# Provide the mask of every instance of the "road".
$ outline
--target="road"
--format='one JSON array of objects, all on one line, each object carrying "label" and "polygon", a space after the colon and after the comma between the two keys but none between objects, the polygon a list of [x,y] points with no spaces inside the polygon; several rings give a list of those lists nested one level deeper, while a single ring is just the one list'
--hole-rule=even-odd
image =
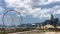
[{"label": "road", "polygon": [[41,33],[31,32],[29,33],[10,33],[13,34],[60,34],[60,32],[43,32]]},{"label": "road", "polygon": [[26,32],[22,32],[12,33],[9,34],[60,34],[60,32],[47,32],[49,31],[45,32],[41,32],[31,31],[24,31]]}]

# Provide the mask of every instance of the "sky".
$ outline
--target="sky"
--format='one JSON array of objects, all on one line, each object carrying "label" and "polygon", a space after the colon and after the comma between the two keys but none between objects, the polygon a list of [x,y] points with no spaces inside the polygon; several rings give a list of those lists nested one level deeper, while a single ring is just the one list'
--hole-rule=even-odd
[{"label": "sky", "polygon": [[[22,23],[35,23],[42,22],[46,20],[48,20],[52,17],[50,17],[52,13],[53,14],[55,18],[59,18],[60,20],[60,0],[0,0],[0,24],[2,24],[2,17],[4,13],[8,10],[12,10],[10,9],[15,10],[20,13],[21,13],[21,15],[20,17],[20,15],[17,13],[13,11],[7,13],[4,18],[4,22],[6,25],[13,24],[20,24],[20,22],[21,18],[19,18],[22,16]],[[14,23],[12,23],[10,18],[13,18],[14,19]]]}]

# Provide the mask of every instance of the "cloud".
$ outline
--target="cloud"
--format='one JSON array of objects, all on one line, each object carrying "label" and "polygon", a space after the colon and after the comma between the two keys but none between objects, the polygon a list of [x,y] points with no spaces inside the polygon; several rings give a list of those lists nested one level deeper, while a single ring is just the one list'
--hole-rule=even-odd
[{"label": "cloud", "polygon": [[60,14],[60,9],[59,9],[57,10],[55,10],[57,11],[53,13],[55,14]]},{"label": "cloud", "polygon": [[20,0],[16,1],[18,0],[5,0],[5,1],[7,5],[7,7],[16,7],[14,8],[18,7],[16,8],[21,7],[28,7],[32,8],[32,6],[36,6],[45,5],[56,2],[60,2],[60,0],[22,0],[24,1]]},{"label": "cloud", "polygon": [[[51,8],[47,8],[49,9],[45,8],[45,9],[37,8],[33,9],[32,6],[45,5],[55,2],[60,2],[60,0],[22,0],[24,1],[20,0],[5,0],[5,1],[7,5],[7,7],[10,7],[8,8],[13,7],[16,9],[13,9],[21,13],[22,16],[31,15],[34,17],[37,17],[41,19],[46,19],[50,18],[50,14],[52,13],[53,14],[59,14],[60,12],[59,13],[60,10],[56,10],[60,8],[60,6],[55,6]],[[17,16],[19,16],[18,13]],[[58,11],[58,12],[57,13],[57,11]]]},{"label": "cloud", "polygon": [[35,10],[34,8],[32,15],[34,16],[32,17],[37,17],[41,19],[47,19],[48,18],[49,19],[50,18],[50,14],[47,13],[49,13],[51,9],[46,9],[36,8]]},{"label": "cloud", "polygon": [[60,10],[60,6],[55,6],[51,9],[50,13],[51,11],[51,14],[59,14]]},{"label": "cloud", "polygon": [[4,0],[0,0],[0,2],[2,1]]},{"label": "cloud", "polygon": [[19,1],[15,0],[5,0],[6,4],[7,2],[7,7],[28,7],[28,2],[30,1],[26,0],[23,2],[21,1],[23,0],[17,0]]},{"label": "cloud", "polygon": [[31,0],[30,3],[31,6],[36,6],[45,5],[56,2],[60,2],[60,0]]},{"label": "cloud", "polygon": [[1,19],[3,15],[0,15],[0,17]]},{"label": "cloud", "polygon": [[4,11],[4,10],[1,6],[0,8],[0,12]]}]

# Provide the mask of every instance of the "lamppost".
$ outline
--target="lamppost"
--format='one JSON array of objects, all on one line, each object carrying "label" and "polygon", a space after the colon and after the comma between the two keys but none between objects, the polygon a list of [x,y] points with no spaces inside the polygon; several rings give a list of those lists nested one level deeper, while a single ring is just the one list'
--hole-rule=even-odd
[{"label": "lamppost", "polygon": [[[4,18],[7,13],[13,11],[19,14],[21,19],[20,20],[20,25],[22,22],[22,18],[21,13],[15,10],[10,10],[6,11],[3,15],[2,20],[3,25],[5,26]],[[5,34],[5,27],[4,26],[3,31],[4,29],[3,34]],[[11,20],[14,21],[14,19]]]}]

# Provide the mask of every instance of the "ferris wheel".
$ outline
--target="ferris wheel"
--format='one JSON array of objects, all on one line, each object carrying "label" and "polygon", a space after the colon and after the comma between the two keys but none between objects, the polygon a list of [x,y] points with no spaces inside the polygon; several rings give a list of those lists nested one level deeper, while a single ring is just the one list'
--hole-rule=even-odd
[{"label": "ferris wheel", "polygon": [[[21,13],[15,10],[7,10],[3,15],[2,19],[3,25],[4,25],[8,23],[9,24],[11,23],[12,24],[13,23],[14,24],[19,22],[19,26],[22,22],[22,18]],[[19,18],[15,18],[18,17],[13,15],[14,14],[19,14],[20,17]],[[13,16],[10,16],[10,14],[12,15]],[[13,12],[13,14],[12,14],[11,13]],[[8,14],[8,18],[7,16]],[[7,22],[7,23],[6,23],[6,22]]]}]

